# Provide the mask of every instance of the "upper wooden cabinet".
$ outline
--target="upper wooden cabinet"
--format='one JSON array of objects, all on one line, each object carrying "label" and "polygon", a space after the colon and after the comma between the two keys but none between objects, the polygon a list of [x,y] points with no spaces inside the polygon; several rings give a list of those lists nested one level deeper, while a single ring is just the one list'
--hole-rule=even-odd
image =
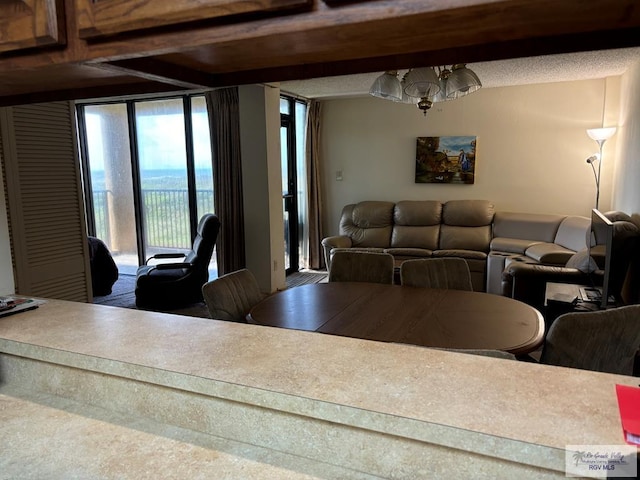
[{"label": "upper wooden cabinet", "polygon": [[80,37],[85,39],[107,35],[142,30],[149,28],[183,23],[193,21],[204,20],[251,12],[258,12],[304,6],[311,4],[313,0],[148,0],[75,0],[76,12]]},{"label": "upper wooden cabinet", "polygon": [[64,24],[63,0],[0,0],[0,52],[13,51],[42,46],[63,45],[66,39]]}]

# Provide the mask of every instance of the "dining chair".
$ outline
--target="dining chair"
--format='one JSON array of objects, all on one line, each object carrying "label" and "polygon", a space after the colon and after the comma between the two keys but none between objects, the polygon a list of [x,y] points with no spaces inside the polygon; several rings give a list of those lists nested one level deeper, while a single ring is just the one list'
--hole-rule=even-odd
[{"label": "dining chair", "polygon": [[394,268],[394,258],[391,254],[378,252],[363,252],[337,251],[333,255],[329,272],[328,282],[363,282],[389,284],[393,284]]},{"label": "dining chair", "polygon": [[638,376],[638,353],[640,346],[640,304],[604,310],[588,312],[572,312],[561,315],[553,322],[547,333],[539,363],[610,373]]},{"label": "dining chair", "polygon": [[471,276],[469,268],[465,259],[452,257],[450,258],[435,258],[408,260],[403,262],[400,267],[400,279],[401,285],[416,287],[421,287],[473,291]]},{"label": "dining chair", "polygon": [[246,323],[246,316],[251,308],[267,296],[260,291],[257,280],[251,271],[247,269],[242,269],[224,275],[204,284],[202,288],[202,293],[210,315],[212,319]]}]

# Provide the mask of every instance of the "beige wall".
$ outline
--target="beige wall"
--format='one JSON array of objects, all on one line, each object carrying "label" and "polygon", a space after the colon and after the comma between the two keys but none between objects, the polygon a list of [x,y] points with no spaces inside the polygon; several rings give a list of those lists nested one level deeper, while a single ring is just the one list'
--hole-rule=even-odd
[{"label": "beige wall", "polygon": [[620,111],[618,128],[617,155],[619,159],[615,169],[614,181],[616,186],[613,197],[613,208],[634,214],[635,221],[640,224],[640,61],[622,76],[620,102]]},{"label": "beige wall", "polygon": [[[587,215],[595,205],[595,184],[592,171],[585,159],[598,151],[597,144],[587,136],[585,130],[610,122],[615,126],[618,117],[620,90],[620,77],[606,79],[484,89],[458,100],[436,104],[425,116],[415,107],[369,97],[324,101],[322,150],[326,211],[324,219],[326,234],[337,234],[340,211],[345,204],[365,200],[438,199],[442,200],[479,198],[493,200],[497,210]],[[476,184],[470,185],[415,184],[414,169],[416,136],[477,135]],[[605,211],[612,209],[612,185],[617,135],[605,144],[599,209]],[[337,171],[342,171],[342,181],[335,180]]]},{"label": "beige wall", "polygon": [[286,286],[284,267],[284,244],[283,233],[280,145],[280,132],[279,89],[262,85],[248,85],[239,87],[239,103],[243,184],[243,195],[245,218],[246,267],[253,272],[262,290],[266,292],[273,292]]}]

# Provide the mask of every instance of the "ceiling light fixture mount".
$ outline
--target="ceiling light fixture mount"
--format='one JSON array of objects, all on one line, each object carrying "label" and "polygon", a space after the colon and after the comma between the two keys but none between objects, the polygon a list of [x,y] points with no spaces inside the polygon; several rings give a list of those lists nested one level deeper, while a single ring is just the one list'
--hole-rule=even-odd
[{"label": "ceiling light fixture mount", "polygon": [[400,80],[397,70],[386,71],[375,80],[369,91],[370,95],[396,102],[416,105],[425,115],[434,103],[460,98],[481,88],[482,84],[476,74],[464,64],[453,64],[450,68],[446,66],[413,68],[408,70]]}]

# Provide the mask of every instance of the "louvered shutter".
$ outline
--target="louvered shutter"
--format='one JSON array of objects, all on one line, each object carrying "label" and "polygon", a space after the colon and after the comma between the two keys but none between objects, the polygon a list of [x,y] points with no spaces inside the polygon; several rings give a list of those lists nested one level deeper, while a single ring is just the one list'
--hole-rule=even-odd
[{"label": "louvered shutter", "polygon": [[65,102],[26,105],[3,108],[0,117],[9,221],[9,226],[15,271],[16,293],[26,295],[78,301],[92,301],[88,246],[76,138],[75,123],[72,104]]}]

